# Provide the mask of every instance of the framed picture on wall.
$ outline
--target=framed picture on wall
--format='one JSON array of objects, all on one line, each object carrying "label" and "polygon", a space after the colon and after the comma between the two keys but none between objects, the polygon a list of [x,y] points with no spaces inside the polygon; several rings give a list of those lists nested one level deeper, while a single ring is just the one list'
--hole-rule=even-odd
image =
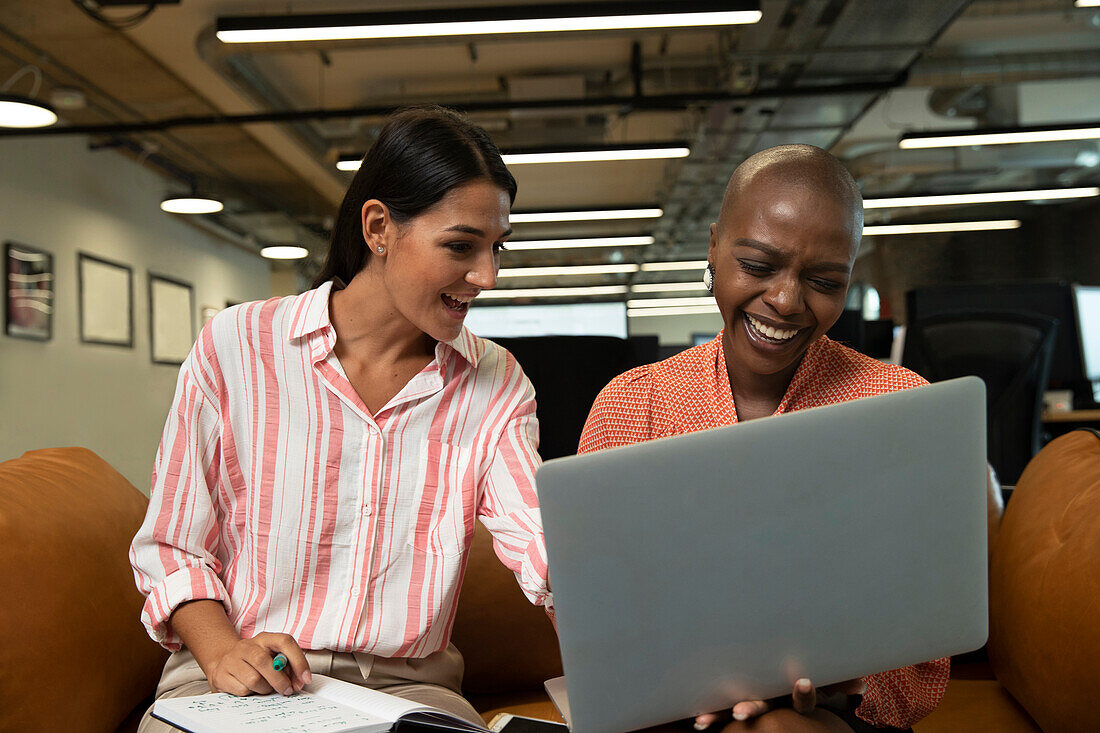
[{"label": "framed picture on wall", "polygon": [[53,258],[51,254],[23,245],[8,241],[5,245],[5,333],[9,336],[45,341],[50,339],[52,334],[52,318],[54,307],[54,277]]},{"label": "framed picture on wall", "polygon": [[133,348],[133,310],[132,271],[129,266],[104,259],[81,252],[78,257],[80,339],[83,343],[113,345]]},{"label": "framed picture on wall", "polygon": [[180,365],[186,358],[194,342],[194,317],[193,289],[189,283],[149,273],[149,299],[151,352],[153,364]]}]

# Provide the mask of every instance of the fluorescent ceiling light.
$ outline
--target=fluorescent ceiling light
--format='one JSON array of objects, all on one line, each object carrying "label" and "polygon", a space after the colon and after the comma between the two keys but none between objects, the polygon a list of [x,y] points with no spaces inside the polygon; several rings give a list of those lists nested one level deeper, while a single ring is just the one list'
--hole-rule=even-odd
[{"label": "fluorescent ceiling light", "polygon": [[707,266],[708,260],[699,260],[697,261],[648,262],[641,265],[641,271],[667,271],[690,270],[701,270]]},{"label": "fluorescent ceiling light", "polygon": [[498,273],[498,277],[502,278],[515,277],[548,276],[592,275],[601,274],[627,274],[637,272],[640,267],[636,264],[614,264],[610,265],[571,266],[553,267],[530,267],[501,269]]},{"label": "fluorescent ceiling light", "polygon": [[169,213],[186,214],[207,214],[220,212],[223,208],[222,202],[211,198],[196,196],[174,196],[165,198],[161,204],[161,209]]},{"label": "fluorescent ceiling light", "polygon": [[1087,140],[1100,138],[1100,125],[1047,128],[1040,129],[1034,128],[998,131],[977,131],[938,133],[919,133],[904,135],[899,141],[899,147],[905,149],[917,149],[970,146]]},{"label": "fluorescent ceiling light", "polygon": [[1100,0],[1076,0],[1075,6],[1079,8],[1100,7]]},{"label": "fluorescent ceiling light", "polygon": [[48,106],[30,98],[17,95],[0,94],[0,128],[18,128],[23,129],[45,127],[55,124],[58,120],[56,113]]},{"label": "fluorescent ceiling light", "polygon": [[620,237],[586,238],[549,240],[509,241],[504,245],[507,250],[512,251],[594,247],[643,246],[653,244],[656,238],[650,236],[624,236]]},{"label": "fluorescent ceiling light", "polygon": [[378,12],[287,16],[220,17],[217,22],[217,37],[224,43],[257,43],[484,35],[679,27],[722,26],[755,23],[761,19],[760,2],[716,2],[712,0],[678,0],[675,12],[655,12],[642,10],[636,2],[592,2],[570,6],[561,4]]},{"label": "fluorescent ceiling light", "polygon": [[306,248],[298,246],[280,245],[278,246],[270,246],[262,248],[260,254],[264,257],[270,259],[290,260],[295,259],[302,259],[308,256],[309,252]]},{"label": "fluorescent ceiling light", "polygon": [[591,162],[610,161],[667,159],[687,157],[690,153],[690,148],[679,146],[663,146],[659,147],[638,147],[615,149],[539,152],[520,152],[506,153],[501,156],[506,165],[517,165],[551,163]]},{"label": "fluorescent ceiling light", "polygon": [[519,213],[511,213],[510,218],[510,223],[537,223],[571,221],[589,221],[623,219],[637,219],[658,218],[663,215],[663,210],[659,208],[640,208],[635,209],[600,210],[592,211],[537,212]]},{"label": "fluorescent ceiling light", "polygon": [[342,158],[336,163],[337,170],[353,172],[359,170],[362,161],[361,157],[357,158]]},{"label": "fluorescent ceiling light", "polygon": [[630,289],[632,293],[671,292],[676,292],[700,290],[706,290],[705,285],[701,282],[652,283],[642,283],[632,285]]},{"label": "fluorescent ceiling light", "polygon": [[624,285],[610,286],[543,288],[511,289],[483,291],[479,294],[475,302],[485,299],[543,298],[570,297],[612,295],[622,295],[627,293],[628,288]]},{"label": "fluorescent ceiling light", "polygon": [[711,306],[715,304],[715,299],[711,296],[705,296],[703,297],[663,298],[635,299],[626,301],[628,308],[642,308],[696,306]]},{"label": "fluorescent ceiling light", "polygon": [[1020,220],[991,220],[985,221],[959,222],[865,226],[863,230],[863,236],[952,232],[995,230],[1006,230],[1019,228],[1021,224]]},{"label": "fluorescent ceiling light", "polygon": [[864,200],[864,209],[917,207],[922,206],[959,205],[985,203],[1052,200],[1090,197],[1100,195],[1100,187],[1084,187],[1080,188],[1072,188],[961,194],[898,197]]},{"label": "fluorescent ceiling light", "polygon": [[716,314],[720,313],[717,304],[713,304],[709,306],[689,306],[662,308],[655,308],[627,309],[627,317],[675,316],[686,315],[695,315]]}]

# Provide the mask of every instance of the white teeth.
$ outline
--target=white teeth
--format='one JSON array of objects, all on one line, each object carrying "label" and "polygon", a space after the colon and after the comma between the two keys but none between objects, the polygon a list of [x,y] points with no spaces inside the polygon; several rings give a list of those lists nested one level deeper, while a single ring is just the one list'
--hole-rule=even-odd
[{"label": "white teeth", "polygon": [[765,337],[775,340],[788,340],[797,334],[798,330],[782,330],[763,324],[751,316],[746,315],[749,321],[755,330]]},{"label": "white teeth", "polygon": [[444,295],[453,300],[463,304],[467,304],[471,302],[475,298],[471,297],[465,297],[448,294],[445,293]]}]

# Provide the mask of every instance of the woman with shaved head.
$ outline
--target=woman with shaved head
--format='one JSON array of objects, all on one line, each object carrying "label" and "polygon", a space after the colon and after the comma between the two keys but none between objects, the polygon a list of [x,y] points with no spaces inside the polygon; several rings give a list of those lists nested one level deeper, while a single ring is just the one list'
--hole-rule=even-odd
[{"label": "woman with shaved head", "polygon": [[[584,453],[919,386],[926,381],[901,367],[883,364],[829,339],[824,335],[842,313],[863,225],[862,197],[853,178],[838,160],[825,151],[805,144],[770,148],[749,158],[736,169],[727,187],[718,221],[712,225],[705,280],[719,307],[725,326],[715,339],[659,363],[636,368],[614,379],[597,397],[583,431],[579,452]],[[810,680],[798,680],[789,700],[739,702],[733,709],[734,720],[725,730],[844,731],[907,728],[934,709],[946,687],[950,660],[944,659],[872,675],[816,690]],[[695,727],[703,729],[719,720],[715,714],[698,717]]]}]

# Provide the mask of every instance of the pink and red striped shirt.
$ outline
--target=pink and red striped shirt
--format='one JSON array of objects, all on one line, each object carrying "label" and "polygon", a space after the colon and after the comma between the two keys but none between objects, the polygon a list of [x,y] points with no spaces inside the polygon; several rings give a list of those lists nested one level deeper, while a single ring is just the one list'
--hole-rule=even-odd
[{"label": "pink and red striped shirt", "polygon": [[370,414],[344,374],[333,350],[337,338],[329,318],[330,282],[305,294],[236,306],[218,315],[203,331],[182,368],[154,468],[149,510],[129,552],[138,586],[147,597],[141,618],[153,638],[172,651],[181,646],[167,622],[174,608],[192,599],[221,600],[238,632],[247,637],[263,631],[288,633],[304,648],[367,652],[383,656],[422,657],[447,646],[469,543],[477,517],[492,531],[498,556],[516,574],[526,595],[535,603],[549,605],[545,552],[534,482],[538,458],[534,390],[509,352],[464,330],[455,341],[437,344],[435,358],[374,416]]}]

